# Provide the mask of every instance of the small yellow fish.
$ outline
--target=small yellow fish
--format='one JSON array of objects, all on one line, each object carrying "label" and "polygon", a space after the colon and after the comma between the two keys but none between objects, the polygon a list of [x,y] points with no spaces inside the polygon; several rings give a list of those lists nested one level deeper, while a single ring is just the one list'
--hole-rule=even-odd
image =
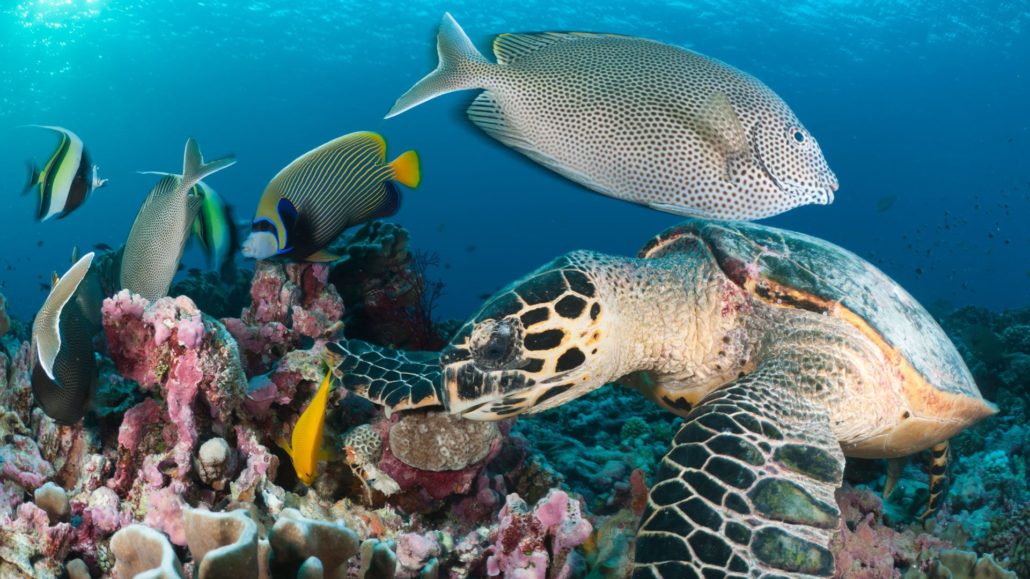
[{"label": "small yellow fish", "polygon": [[287,453],[290,457],[298,478],[306,484],[311,485],[316,477],[317,468],[319,461],[328,458],[327,453],[322,449],[324,425],[331,379],[331,370],[329,370],[312,400],[294,425],[290,442],[283,440],[276,441]]}]

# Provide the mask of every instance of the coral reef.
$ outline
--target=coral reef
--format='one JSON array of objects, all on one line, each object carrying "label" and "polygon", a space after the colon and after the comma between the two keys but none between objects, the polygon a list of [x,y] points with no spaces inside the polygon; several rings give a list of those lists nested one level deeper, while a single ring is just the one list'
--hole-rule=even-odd
[{"label": "coral reef", "polygon": [[3,294],[0,294],[0,337],[6,334],[10,328],[11,322],[7,312],[7,301]]},{"label": "coral reef", "polygon": [[372,343],[411,350],[439,350],[447,343],[433,323],[432,312],[434,303],[442,291],[442,283],[429,281],[426,274],[429,268],[436,265],[435,257],[425,253],[413,252],[409,249],[409,234],[405,229],[393,223],[374,221],[364,225],[347,238],[332,246],[330,250],[342,257],[332,267],[330,279],[343,297],[348,314],[346,332],[347,337],[363,339]]},{"label": "coral reef", "polygon": [[[410,249],[407,231],[393,224],[372,221],[333,247],[342,259],[329,265],[258,263],[252,276],[241,270],[228,277],[193,272],[175,287],[179,295],[150,302],[123,291],[103,302],[104,344],[98,344],[99,389],[84,422],[60,427],[33,406],[29,374],[31,349],[17,319],[0,340],[0,577],[106,577],[144,572],[163,577],[580,577],[626,577],[637,523],[645,502],[648,484],[680,420],[628,389],[611,385],[553,410],[498,423],[473,422],[427,410],[387,415],[337,386],[329,393],[320,476],[309,486],[302,483],[275,441],[287,438],[326,372],[326,341],[344,335],[413,349],[438,349],[447,331],[432,322],[432,302],[440,287],[425,278],[432,259]],[[926,474],[920,460],[910,461],[890,498],[880,499],[886,472],[882,461],[849,461],[846,486],[836,495],[844,520],[833,545],[840,577],[1030,577],[1027,465],[1030,461],[1030,309],[1000,313],[965,307],[942,318],[999,414],[954,438],[949,492],[943,509],[924,523],[915,519],[926,501]],[[117,251],[97,256],[98,271],[116,271]]]},{"label": "coral reef", "polygon": [[302,339],[331,338],[342,328],[340,322],[344,309],[343,302],[332,285],[328,283],[328,266],[321,264],[282,264],[264,261],[257,264],[250,288],[251,303],[238,318],[226,318],[222,321],[239,345],[248,375],[252,376],[268,372],[276,361],[300,346]]}]

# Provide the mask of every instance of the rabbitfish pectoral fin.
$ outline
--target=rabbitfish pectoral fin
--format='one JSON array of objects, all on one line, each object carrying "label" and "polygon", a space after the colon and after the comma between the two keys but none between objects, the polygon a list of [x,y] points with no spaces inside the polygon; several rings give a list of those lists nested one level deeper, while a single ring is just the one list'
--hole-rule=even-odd
[{"label": "rabbitfish pectoral fin", "polygon": [[700,131],[703,137],[724,157],[726,164],[726,171],[725,178],[730,181],[734,180],[737,174],[742,168],[741,160],[746,158],[751,153],[746,132],[741,123],[740,119],[726,95],[720,92],[715,92],[708,99],[703,107],[700,122]]}]

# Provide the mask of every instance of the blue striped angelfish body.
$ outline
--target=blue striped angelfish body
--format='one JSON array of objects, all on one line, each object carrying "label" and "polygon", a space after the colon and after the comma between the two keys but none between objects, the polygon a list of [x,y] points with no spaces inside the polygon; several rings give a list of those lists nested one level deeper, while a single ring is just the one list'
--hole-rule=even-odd
[{"label": "blue striped angelfish body", "polygon": [[271,181],[262,195],[253,221],[252,232],[243,245],[243,254],[250,258],[320,262],[336,260],[337,256],[324,251],[347,227],[394,214],[400,206],[400,192],[395,183],[416,188],[420,180],[418,157],[414,151],[407,151],[391,162],[386,162],[386,142],[380,135],[370,132],[356,132],[332,140],[304,154],[282,169]]}]

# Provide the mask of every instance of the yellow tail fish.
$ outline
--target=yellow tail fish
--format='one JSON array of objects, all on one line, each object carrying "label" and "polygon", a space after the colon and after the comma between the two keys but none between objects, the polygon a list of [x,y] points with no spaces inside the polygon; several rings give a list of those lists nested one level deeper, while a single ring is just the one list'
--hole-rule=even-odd
[{"label": "yellow tail fish", "polygon": [[276,441],[287,453],[290,457],[298,478],[308,485],[312,484],[316,477],[318,463],[327,458],[327,454],[322,447],[323,443],[324,425],[331,379],[331,370],[328,370],[314,397],[294,425],[290,442],[283,440]]},{"label": "yellow tail fish", "polygon": [[401,194],[394,182],[413,188],[420,183],[419,161],[415,151],[407,151],[390,162],[386,162],[386,142],[380,135],[372,132],[355,132],[332,140],[300,156],[280,171],[270,182],[262,195],[253,221],[252,232],[243,245],[242,254],[248,258],[317,262],[334,261],[338,257],[323,250],[347,228],[373,219],[390,216],[398,210],[401,202]]}]

